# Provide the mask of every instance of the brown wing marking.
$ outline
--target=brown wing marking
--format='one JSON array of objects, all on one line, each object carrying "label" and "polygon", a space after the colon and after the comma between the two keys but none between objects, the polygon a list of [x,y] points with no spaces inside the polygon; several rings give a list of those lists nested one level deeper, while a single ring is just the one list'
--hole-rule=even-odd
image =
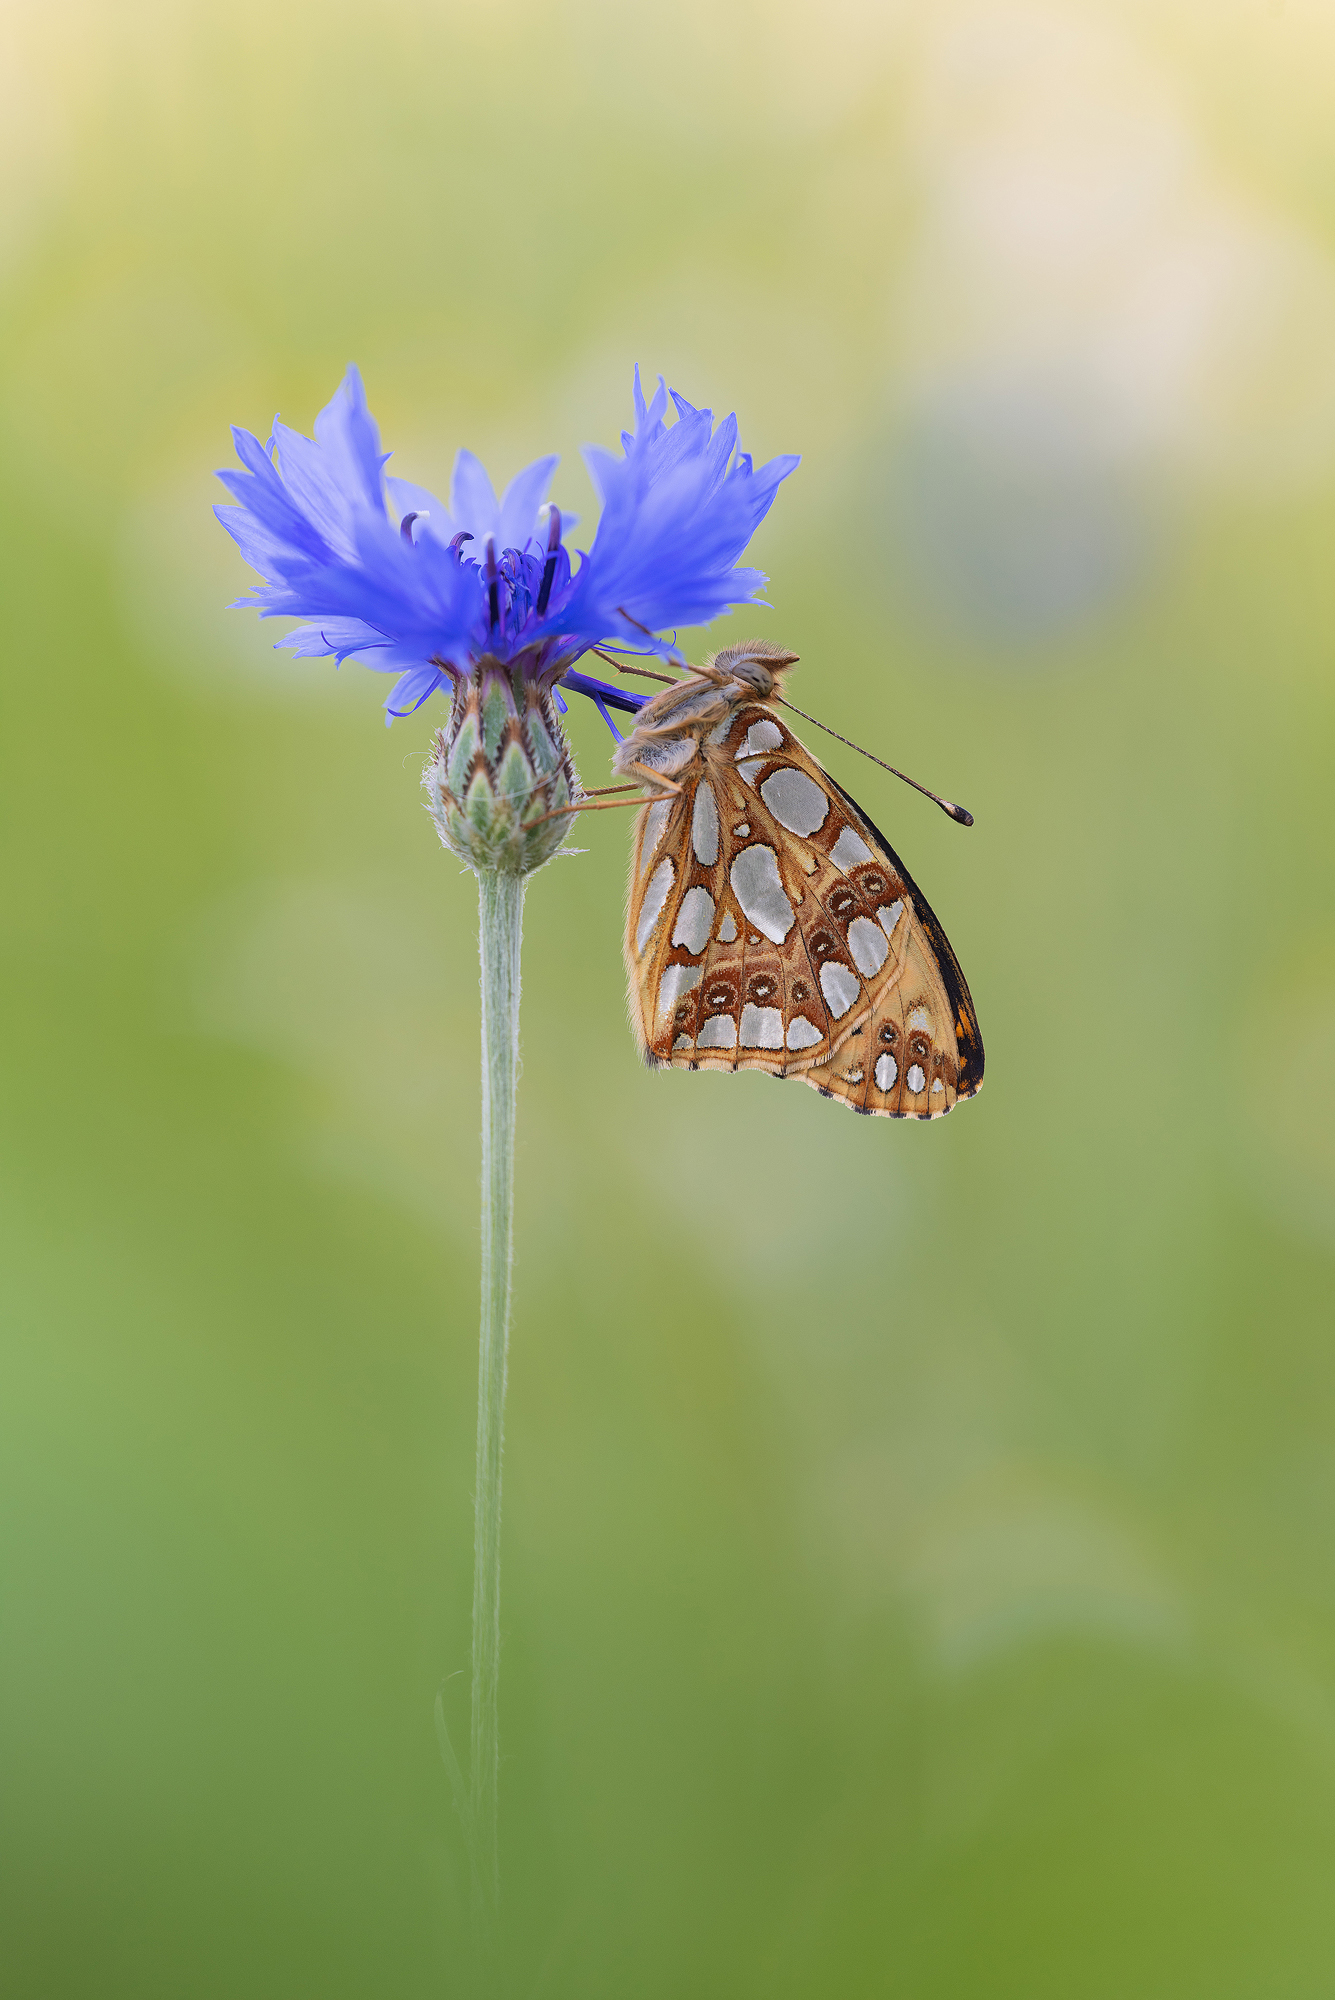
[{"label": "brown wing marking", "polygon": [[946,1115],[959,1100],[975,1095],[982,1085],[984,1060],[981,1036],[966,981],[938,920],[885,837],[840,787],[836,787],[901,879],[906,889],[907,961],[901,977],[877,1006],[867,1029],[819,1069],[801,1078],[826,1093],[868,1114],[926,1119]]},{"label": "brown wing marking", "polygon": [[[678,910],[686,889],[680,850],[690,844],[682,839],[689,828],[695,786],[687,782],[678,796],[655,799],[637,815],[629,886],[624,951],[628,980],[628,1001],[632,1026],[643,1056],[652,1065],[655,1061],[655,1006],[661,990],[661,976]],[[664,890],[659,871],[667,866],[672,876]]]},{"label": "brown wing marking", "polygon": [[968,1098],[981,1089],[984,1073],[984,1050],[979,1025],[967,982],[946,934],[927,901],[884,836],[856,803],[836,784],[841,796],[858,816],[901,876],[909,890],[926,949],[944,988],[949,1009],[957,1072],[957,1097]]},{"label": "brown wing marking", "polygon": [[[760,701],[745,703],[713,730],[692,770],[680,773],[681,797],[653,802],[638,816],[625,943],[632,1019],[646,1062],[689,1068],[758,1068],[779,1076],[793,1076],[869,1115],[939,1117],[982,1085],[983,1045],[966,982],[940,924],[884,835],[788,730],[776,711]],[[734,886],[732,865],[746,848],[767,847],[793,920],[777,941],[748,919]],[[770,780],[788,769],[819,789],[830,808],[809,834],[778,820],[761,793]],[[717,857],[711,865],[699,861],[692,834],[696,791],[707,780],[718,818]],[[746,755],[756,723],[769,723],[756,754]],[[772,795],[794,817],[784,780]],[[837,1015],[827,1003],[827,992],[844,1004]]]},{"label": "brown wing marking", "polygon": [[[704,887],[714,903],[714,927],[689,998],[682,996],[671,1024],[661,1008],[642,1001],[642,1016],[652,1057],[675,1066],[717,1068],[755,1067],[779,1076],[800,1073],[828,1059],[870,1014],[879,994],[898,977],[904,956],[877,928],[876,900],[830,856],[849,821],[823,771],[764,703],[747,703],[721,725],[706,748],[702,780],[710,785],[719,823],[718,858],[711,870],[703,870],[686,842],[686,870],[672,895]],[[748,848],[768,850],[748,865],[770,877],[789,921],[782,937],[769,936],[759,917],[747,918],[732,869]],[[762,787],[788,769],[800,773],[824,818],[810,839],[778,819],[762,797]],[[667,974],[681,982],[688,972],[670,973],[686,960],[665,928],[655,933],[654,962],[637,970],[647,993]],[[750,741],[755,723],[766,724],[762,751],[738,767],[737,750]],[[885,890],[885,870],[867,870],[874,889]],[[861,968],[849,936],[861,943]]]}]

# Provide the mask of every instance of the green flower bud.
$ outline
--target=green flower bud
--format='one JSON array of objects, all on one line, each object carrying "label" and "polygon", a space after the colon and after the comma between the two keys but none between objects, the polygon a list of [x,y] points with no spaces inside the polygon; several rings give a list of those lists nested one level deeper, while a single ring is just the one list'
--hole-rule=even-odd
[{"label": "green flower bud", "polygon": [[568,829],[568,816],[551,817],[580,794],[574,765],[547,685],[526,673],[523,655],[505,664],[490,655],[479,660],[467,679],[456,678],[448,727],[436,733],[423,781],[442,842],[475,870],[524,875],[542,866],[559,850]]}]

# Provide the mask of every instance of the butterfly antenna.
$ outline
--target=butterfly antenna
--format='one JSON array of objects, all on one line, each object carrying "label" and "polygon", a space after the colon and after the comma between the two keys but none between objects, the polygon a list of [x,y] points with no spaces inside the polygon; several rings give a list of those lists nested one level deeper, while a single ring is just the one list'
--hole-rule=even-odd
[{"label": "butterfly antenna", "polygon": [[965,826],[971,826],[974,822],[972,814],[963,807],[949,801],[874,755],[777,694],[772,694],[769,699],[791,710],[898,778],[934,802],[954,821]]}]

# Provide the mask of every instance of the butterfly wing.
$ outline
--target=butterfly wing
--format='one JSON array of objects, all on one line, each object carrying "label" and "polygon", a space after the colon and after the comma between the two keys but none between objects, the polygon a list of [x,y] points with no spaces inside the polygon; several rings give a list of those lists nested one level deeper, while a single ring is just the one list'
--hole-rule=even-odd
[{"label": "butterfly wing", "polygon": [[639,813],[636,824],[630,872],[624,952],[628,976],[628,1001],[633,1029],[645,1061],[654,1067],[661,1058],[656,1054],[683,998],[701,983],[695,960],[674,949],[670,941],[677,929],[680,906],[691,884],[686,878],[690,865],[689,840],[697,778],[687,777],[677,795],[657,798]]},{"label": "butterfly wing", "polygon": [[632,1019],[647,1062],[681,1067],[754,1068],[801,1079],[868,1112],[902,1116],[935,1116],[978,1087],[982,1070],[981,1042],[967,987],[938,923],[886,841],[766,703],[742,703],[711,734],[700,757],[678,775],[682,794],[653,802],[640,816],[633,859],[626,950]]},{"label": "butterfly wing", "polygon": [[869,1020],[859,1025],[827,1064],[802,1074],[802,1080],[865,1114],[925,1118],[942,1116],[982,1087],[985,1056],[977,1018],[962,970],[936,916],[886,838],[842,788],[835,787],[866,840],[876,849],[877,863],[890,871],[895,898],[903,900],[906,947],[901,974],[880,996]]},{"label": "butterfly wing", "polygon": [[[872,918],[850,933],[859,953],[855,964],[845,933],[860,911],[848,909],[842,933],[826,906],[851,902],[841,869],[816,843],[794,839],[791,828],[831,816],[831,795],[800,767],[811,762],[762,704],[749,702],[729,714],[687,769],[678,769],[681,797],[656,801],[642,814],[636,842],[626,948],[632,1016],[647,1061],[691,1068],[757,1067],[784,1076],[828,1058],[870,1009],[887,976],[890,945]],[[761,760],[771,805],[760,796],[757,760],[741,754],[758,739],[778,754]]]}]

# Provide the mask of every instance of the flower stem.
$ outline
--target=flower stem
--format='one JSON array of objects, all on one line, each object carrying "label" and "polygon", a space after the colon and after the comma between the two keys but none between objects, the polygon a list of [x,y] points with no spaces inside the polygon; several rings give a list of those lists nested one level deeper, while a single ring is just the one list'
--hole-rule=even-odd
[{"label": "flower stem", "polygon": [[497,1836],[502,1451],[512,1264],[515,1113],[519,1036],[520,972],[524,875],[496,870],[479,871],[479,931],[482,1011],[482,1269],[476,1464],[471,1725],[471,1822],[475,1897],[482,1931],[493,1931],[500,1899]]}]

